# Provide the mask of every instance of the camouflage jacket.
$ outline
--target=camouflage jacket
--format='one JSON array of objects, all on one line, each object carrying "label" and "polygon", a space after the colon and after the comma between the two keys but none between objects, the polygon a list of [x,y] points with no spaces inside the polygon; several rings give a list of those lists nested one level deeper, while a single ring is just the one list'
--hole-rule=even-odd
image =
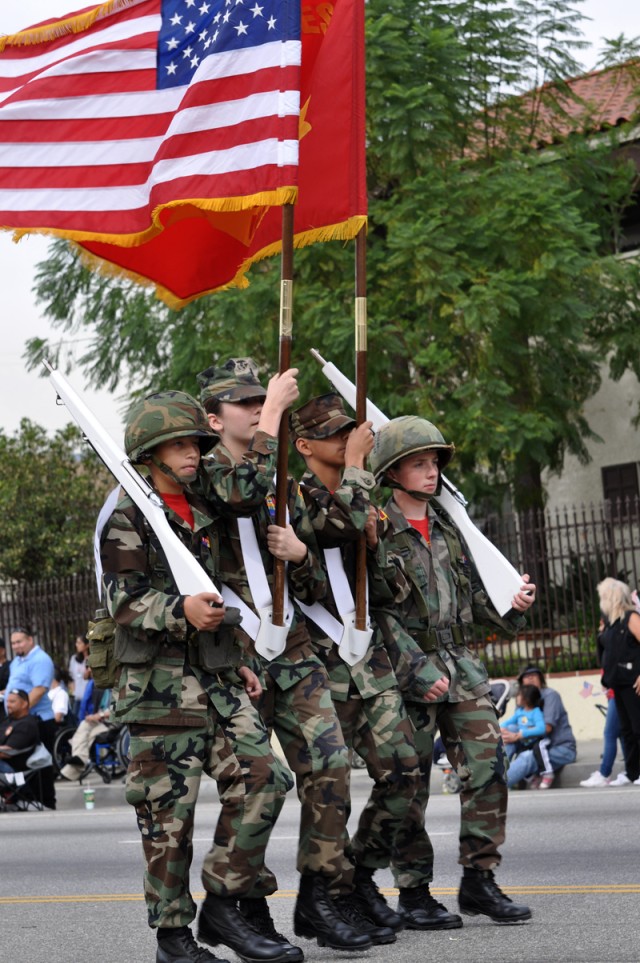
[{"label": "camouflage jacket", "polygon": [[[388,550],[397,556],[408,580],[409,591],[398,607],[403,626],[424,650],[437,678],[444,675],[450,678],[449,692],[441,701],[463,701],[489,692],[489,686],[486,669],[465,643],[474,625],[488,627],[506,637],[513,637],[526,620],[515,611],[501,618],[488,598],[460,534],[446,512],[429,501],[428,506],[430,544],[410,525],[391,497],[385,508],[388,521],[384,537]],[[435,638],[432,630],[447,630],[453,627],[456,633],[455,639]]]},{"label": "camouflage jacket", "polygon": [[[253,642],[246,633],[241,632],[247,652],[255,659],[254,668],[268,673],[280,689],[288,689],[322,664],[308,631],[305,620],[296,604],[296,598],[308,605],[325,598],[326,581],[313,528],[297,485],[293,479],[289,479],[288,492],[288,505],[290,522],[298,538],[307,545],[308,552],[301,564],[288,563],[288,586],[295,614],[287,640],[287,648],[281,656],[271,661],[264,660],[255,653]],[[221,531],[219,563],[220,580],[228,586],[255,612],[246,572],[237,523],[233,517],[225,517]],[[267,528],[274,523],[275,499],[273,482],[264,499],[253,513],[252,517],[268,583],[273,586],[274,558],[267,549]],[[233,465],[233,457],[221,443],[214,448],[212,459],[207,460],[206,469],[218,471],[221,466]]]},{"label": "camouflage jacket", "polygon": [[[340,547],[345,571],[353,593],[355,593],[356,551],[357,540],[364,531],[370,505],[370,491],[376,483],[369,472],[354,468],[346,468],[340,486],[331,493],[311,471],[305,472],[300,483],[300,488],[321,549]],[[354,690],[363,698],[369,698],[396,685],[395,675],[379,629],[373,620],[374,635],[365,657],[354,666],[350,666],[340,657],[337,646],[323,636],[320,630],[310,619],[308,623],[311,636],[321,644],[334,698],[345,702]],[[367,571],[369,582],[369,606],[371,611],[378,605],[391,605],[399,591],[396,583],[400,578],[404,588],[404,578],[394,563],[388,564],[383,546],[380,541],[375,551],[367,550]],[[340,619],[330,583],[327,576],[327,596],[323,604],[334,618]]]},{"label": "camouflage jacket", "polygon": [[[125,494],[102,532],[101,555],[107,604],[120,632],[120,652],[115,655],[123,663],[115,705],[115,715],[121,721],[170,726],[200,726],[206,717],[209,701],[224,717],[233,712],[236,702],[233,690],[241,683],[234,667],[243,659],[240,647],[231,643],[225,661],[226,667],[212,675],[201,668],[197,657],[199,634],[185,619],[184,598],[178,590],[159,543],[142,514]],[[166,505],[165,511],[171,527],[211,577],[216,578],[215,558],[218,554],[218,527],[208,505],[195,495],[187,493],[194,518],[194,530]]]}]

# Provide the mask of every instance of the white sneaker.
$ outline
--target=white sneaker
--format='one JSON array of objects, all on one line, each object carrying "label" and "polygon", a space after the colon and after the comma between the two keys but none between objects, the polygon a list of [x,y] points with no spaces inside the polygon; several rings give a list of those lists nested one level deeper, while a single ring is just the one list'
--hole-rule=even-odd
[{"label": "white sneaker", "polygon": [[633,782],[633,786],[634,785],[640,786],[640,776],[638,779]]},{"label": "white sneaker", "polygon": [[580,782],[580,786],[591,788],[608,786],[611,782],[610,778],[602,775],[600,771],[594,771],[587,779]]},{"label": "white sneaker", "polygon": [[624,772],[620,772],[614,780],[609,783],[610,786],[617,786],[617,787],[629,785],[631,784],[631,780],[628,778]]}]

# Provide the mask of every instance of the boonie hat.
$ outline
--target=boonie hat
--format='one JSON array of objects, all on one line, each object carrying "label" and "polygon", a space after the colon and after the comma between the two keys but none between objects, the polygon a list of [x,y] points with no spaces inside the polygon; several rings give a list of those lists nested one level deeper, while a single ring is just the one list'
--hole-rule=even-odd
[{"label": "boonie hat", "polygon": [[325,439],[348,427],[355,427],[356,423],[355,419],[347,415],[342,399],[338,394],[332,392],[313,398],[304,405],[292,412],[290,416],[290,433],[292,442],[299,437],[310,439]]},{"label": "boonie hat", "polygon": [[222,366],[211,366],[198,374],[197,379],[200,389],[200,399],[203,406],[210,398],[222,402],[232,403],[255,398],[260,399],[266,397],[266,390],[258,380],[258,366],[251,357],[231,358]]}]

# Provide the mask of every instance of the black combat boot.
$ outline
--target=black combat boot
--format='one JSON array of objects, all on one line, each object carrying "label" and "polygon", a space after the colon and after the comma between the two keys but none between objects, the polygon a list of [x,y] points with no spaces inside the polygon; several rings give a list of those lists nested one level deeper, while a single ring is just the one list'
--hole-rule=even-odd
[{"label": "black combat boot", "polygon": [[252,926],[256,930],[262,935],[279,944],[283,947],[283,951],[287,953],[286,960],[290,963],[302,963],[304,955],[300,948],[292,944],[281,934],[275,928],[266,898],[240,898],[238,902],[239,911]]},{"label": "black combat boot", "polygon": [[230,897],[220,897],[208,892],[201,908],[198,923],[198,939],[202,942],[215,946],[220,943],[230,947],[246,963],[286,963],[290,958],[282,945],[261,935],[245,918],[239,911],[236,898]]},{"label": "black combat boot", "polygon": [[363,916],[378,926],[389,928],[395,932],[400,931],[404,925],[404,921],[401,915],[390,908],[373,880],[373,870],[356,865],[354,876],[354,894],[358,907]]},{"label": "black combat boot", "polygon": [[330,897],[326,878],[318,874],[302,875],[294,913],[294,931],[296,935],[317,940],[318,946],[351,951],[359,951],[373,946],[370,937],[360,932],[345,920]]},{"label": "black combat boot", "polygon": [[198,946],[189,928],[185,926],[173,929],[165,928],[158,930],[157,935],[158,939],[156,963],[228,963],[228,961],[219,959],[207,950]]},{"label": "black combat boot", "polygon": [[494,880],[494,873],[490,870],[484,870],[465,868],[458,896],[459,909],[462,913],[469,916],[488,915],[495,924],[514,924],[523,923],[531,919],[532,915],[529,906],[516,904],[502,892]]},{"label": "black combat boot", "polygon": [[368,936],[374,945],[381,945],[396,942],[396,934],[390,927],[377,925],[360,910],[359,902],[353,894],[334,897],[333,901],[343,919],[357,931]]},{"label": "black combat boot", "polygon": [[426,883],[413,888],[400,888],[399,894],[398,910],[402,913],[405,925],[408,929],[419,930],[431,930],[460,928],[463,924],[461,917],[450,912],[430,894],[429,884]]}]

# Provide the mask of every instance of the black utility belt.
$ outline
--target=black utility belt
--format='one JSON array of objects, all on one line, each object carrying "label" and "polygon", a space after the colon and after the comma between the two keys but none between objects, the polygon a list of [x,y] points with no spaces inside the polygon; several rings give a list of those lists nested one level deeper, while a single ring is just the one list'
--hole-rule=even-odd
[{"label": "black utility belt", "polygon": [[459,625],[453,625],[442,628],[426,630],[422,629],[412,632],[416,640],[424,651],[432,651],[441,647],[445,647],[455,645],[464,645],[466,641],[464,631]]}]

